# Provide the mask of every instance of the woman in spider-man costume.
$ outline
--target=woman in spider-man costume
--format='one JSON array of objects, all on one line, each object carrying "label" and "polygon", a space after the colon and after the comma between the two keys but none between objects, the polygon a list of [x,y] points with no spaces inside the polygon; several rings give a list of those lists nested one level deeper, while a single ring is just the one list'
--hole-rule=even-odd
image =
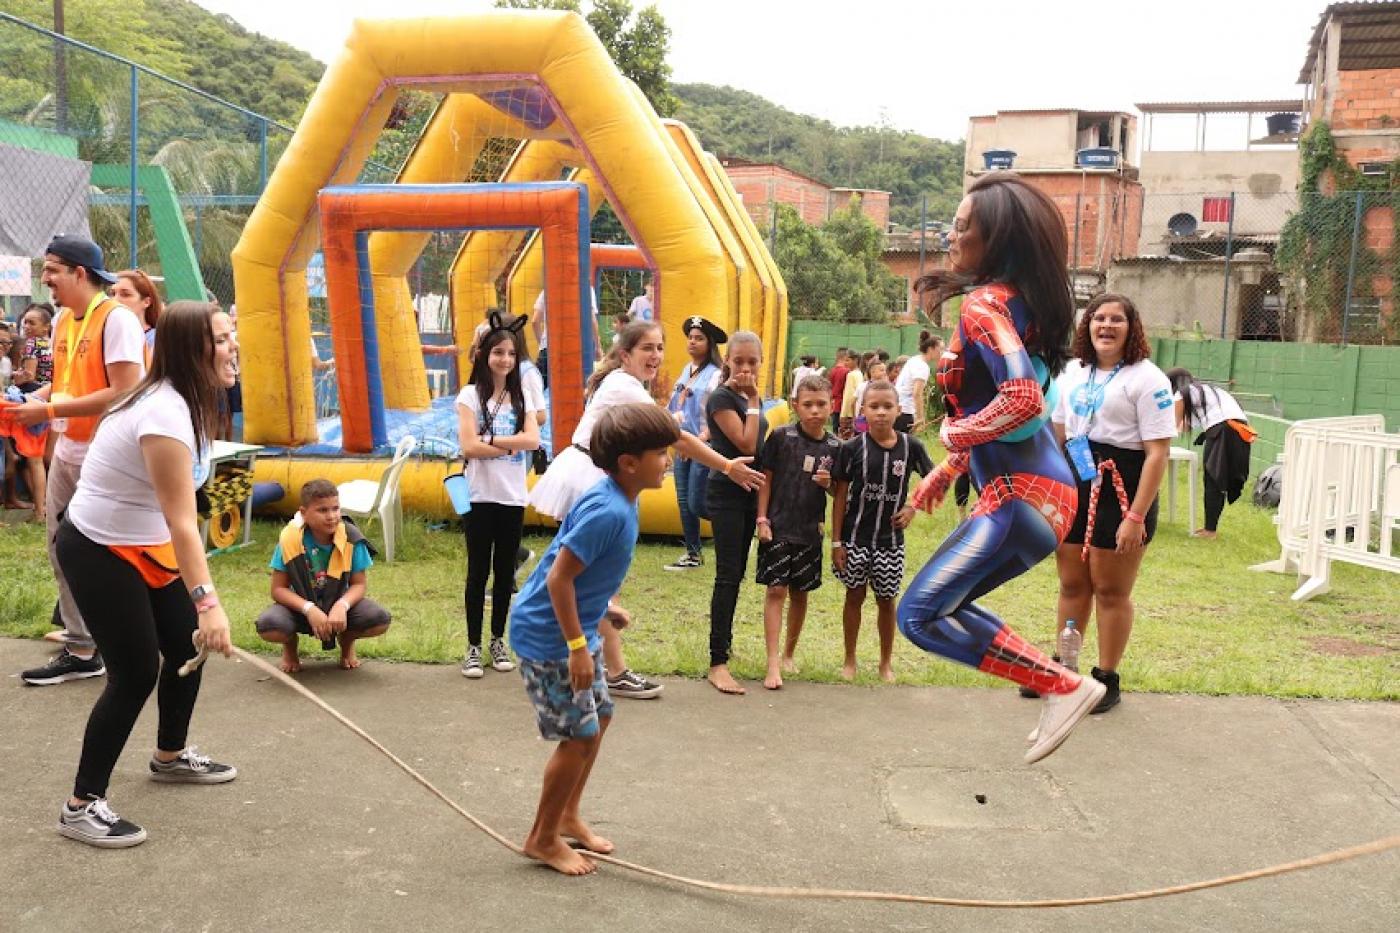
[{"label": "woman in spider-man costume", "polygon": [[964,299],[958,327],[936,373],[948,407],[940,436],[950,456],[921,483],[914,496],[914,506],[932,511],[959,475],[968,471],[981,494],[973,513],[956,528],[917,575],[899,603],[897,619],[901,631],[920,648],[1037,690],[1047,699],[1025,760],[1032,763],[1052,753],[1102,696],[1103,685],[1069,671],[1032,646],[995,615],[972,602],[1054,553],[1073,522],[1078,498],[1073,476],[1049,429],[1045,395],[1065,363],[1074,307],[1066,271],[1067,244],[1062,215],[1047,196],[1010,173],[996,173],[979,178],[960,204],[950,238],[950,263],[954,274],[977,285]]}]

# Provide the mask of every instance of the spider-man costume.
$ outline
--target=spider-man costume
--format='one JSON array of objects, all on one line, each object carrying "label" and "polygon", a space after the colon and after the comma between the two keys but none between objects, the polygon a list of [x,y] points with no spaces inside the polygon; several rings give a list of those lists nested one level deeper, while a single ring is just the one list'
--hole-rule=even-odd
[{"label": "spider-man costume", "polygon": [[996,284],[977,289],[964,299],[959,325],[935,375],[949,410],[940,436],[951,454],[920,486],[914,497],[915,506],[940,502],[957,476],[969,470],[981,493],[973,512],[950,535],[917,575],[899,603],[897,618],[901,632],[921,648],[1048,694],[1070,693],[1081,679],[1022,639],[998,617],[972,602],[1035,565],[1058,548],[1074,520],[1078,494],[1069,468],[1046,422],[1024,441],[1002,440],[1037,419],[1048,421],[1042,391],[1023,341],[1031,322],[1027,306],[1012,286]]}]

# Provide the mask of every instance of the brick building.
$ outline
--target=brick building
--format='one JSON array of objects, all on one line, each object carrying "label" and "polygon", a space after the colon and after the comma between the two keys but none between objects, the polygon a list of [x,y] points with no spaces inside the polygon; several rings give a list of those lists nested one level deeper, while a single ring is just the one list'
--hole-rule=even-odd
[{"label": "brick building", "polygon": [[[1325,121],[1330,127],[1338,153],[1365,175],[1394,177],[1392,167],[1400,155],[1400,2],[1349,3],[1333,3],[1323,11],[1315,28],[1298,81],[1306,86],[1305,105],[1308,121]],[[1364,246],[1385,256],[1394,242],[1395,220],[1391,206],[1375,206],[1365,212],[1362,219]],[[1389,275],[1377,275],[1370,284],[1377,306],[1372,313],[1385,320],[1393,313],[1393,283]],[[1321,182],[1325,193],[1333,184],[1325,176]]]},{"label": "brick building", "polygon": [[1051,110],[1005,111],[970,118],[966,151],[965,189],[987,171],[983,158],[988,152],[1009,151],[1013,157],[1011,170],[1053,198],[1064,219],[1077,291],[1084,297],[1100,288],[1110,263],[1117,257],[1138,253],[1142,219],[1143,195],[1136,166],[1131,162],[1136,144],[1136,118],[1126,113],[1059,109]]},{"label": "brick building", "polygon": [[786,204],[794,208],[805,222],[814,225],[824,223],[834,212],[847,206],[853,198],[860,198],[862,211],[882,232],[888,229],[890,210],[890,192],[871,189],[834,187],[775,163],[758,163],[732,157],[722,157],[720,161],[735,188],[742,197],[747,210],[760,230],[767,230],[772,223],[771,204]]}]

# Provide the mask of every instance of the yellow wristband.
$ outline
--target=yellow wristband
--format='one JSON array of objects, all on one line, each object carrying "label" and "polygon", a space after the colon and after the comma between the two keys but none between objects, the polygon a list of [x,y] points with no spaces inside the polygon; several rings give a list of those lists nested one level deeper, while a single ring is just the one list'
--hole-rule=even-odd
[{"label": "yellow wristband", "polygon": [[587,648],[587,638],[583,634],[573,639],[568,640],[566,644],[570,651]]},{"label": "yellow wristband", "polygon": [[54,420],[56,416],[55,413],[55,408],[53,403],[48,403],[46,406],[46,410],[47,420]]}]

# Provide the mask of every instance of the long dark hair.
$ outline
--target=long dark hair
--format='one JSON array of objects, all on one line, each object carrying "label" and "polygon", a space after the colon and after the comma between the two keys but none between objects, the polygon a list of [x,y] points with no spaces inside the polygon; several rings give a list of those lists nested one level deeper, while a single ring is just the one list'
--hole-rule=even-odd
[{"label": "long dark hair", "polygon": [[723,360],[714,341],[709,333],[707,333],[703,328],[695,327],[686,329],[685,333],[688,338],[693,330],[700,330],[706,344],[706,364],[711,365],[719,369],[723,367]]},{"label": "long dark hair", "polygon": [[110,414],[126,408],[162,382],[168,382],[187,404],[199,454],[206,450],[218,421],[220,398],[226,392],[214,369],[214,339],[212,320],[214,314],[223,313],[218,304],[181,300],[165,306],[157,330],[151,366],[146,375],[131,391],[111,408]]},{"label": "long dark hair", "polygon": [[1186,368],[1174,368],[1166,372],[1174,392],[1180,396],[1183,406],[1183,415],[1182,420],[1188,429],[1195,420],[1205,413],[1197,408],[1196,400],[1197,396],[1195,390],[1199,390],[1199,398],[1204,406],[1207,391],[1211,392],[1218,401],[1220,392],[1215,386],[1200,382]]},{"label": "long dark hair", "polygon": [[1058,375],[1069,358],[1069,338],[1075,322],[1075,306],[1067,268],[1068,244],[1064,220],[1054,202],[1044,193],[1011,172],[995,172],[980,177],[966,192],[971,199],[971,219],[984,243],[980,268],[973,273],[975,284],[1002,282],[1014,286],[1026,302],[1032,322],[1023,342],[1028,353],[1042,357],[1051,375]]},{"label": "long dark hair", "polygon": [[1151,350],[1139,312],[1130,298],[1118,293],[1104,292],[1094,297],[1086,307],[1076,326],[1072,352],[1074,357],[1086,366],[1093,367],[1097,365],[1097,356],[1090,333],[1092,315],[1103,305],[1115,303],[1122,307],[1128,322],[1128,331],[1125,341],[1122,363],[1127,366],[1149,358]]},{"label": "long dark hair", "polygon": [[521,358],[518,331],[498,327],[490,330],[483,336],[477,348],[469,380],[476,388],[481,416],[478,420],[478,433],[482,435],[494,434],[493,425],[485,423],[491,410],[490,402],[497,392],[489,363],[491,351],[498,344],[509,341],[516,352],[515,364],[507,374],[505,381],[508,396],[519,425],[524,413],[524,398],[521,375]]},{"label": "long dark hair", "polygon": [[593,372],[586,385],[585,400],[590,400],[597,388],[608,375],[622,366],[622,355],[633,351],[646,335],[655,330],[660,331],[660,324],[653,321],[632,321],[623,328],[615,345]]}]

